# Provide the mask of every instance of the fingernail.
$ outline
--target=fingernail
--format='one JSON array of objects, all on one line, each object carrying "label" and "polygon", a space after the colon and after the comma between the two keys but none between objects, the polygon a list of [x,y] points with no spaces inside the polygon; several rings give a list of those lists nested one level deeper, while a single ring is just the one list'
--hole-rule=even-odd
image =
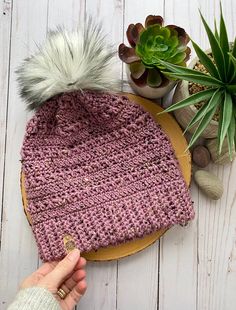
[{"label": "fingernail", "polygon": [[74,249],[74,250],[70,252],[67,256],[67,257],[70,261],[74,261],[79,259],[78,258],[80,257],[80,251],[78,249]]}]

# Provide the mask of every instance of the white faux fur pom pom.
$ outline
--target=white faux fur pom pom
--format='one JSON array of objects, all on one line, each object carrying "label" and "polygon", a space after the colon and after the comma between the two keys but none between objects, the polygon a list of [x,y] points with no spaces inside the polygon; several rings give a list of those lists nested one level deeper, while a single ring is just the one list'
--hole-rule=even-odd
[{"label": "white faux fur pom pom", "polygon": [[88,19],[83,29],[79,28],[75,31],[71,32],[59,27],[56,31],[50,32],[44,45],[40,47],[37,53],[24,61],[17,71],[21,97],[26,101],[29,108],[37,108],[48,99],[60,93],[86,89],[94,90],[109,91],[119,91],[119,79],[114,71],[114,57],[115,53],[112,48],[106,42],[100,26],[93,23],[91,19]]}]

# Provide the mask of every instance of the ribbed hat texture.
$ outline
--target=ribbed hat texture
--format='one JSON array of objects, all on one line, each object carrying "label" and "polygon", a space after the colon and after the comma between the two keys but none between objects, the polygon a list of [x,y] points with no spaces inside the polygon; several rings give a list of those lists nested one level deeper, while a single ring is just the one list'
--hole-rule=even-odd
[{"label": "ribbed hat texture", "polygon": [[55,96],[44,104],[28,123],[24,140],[22,151],[23,172],[25,176],[25,185],[28,203],[27,209],[31,217],[33,230],[38,244],[40,256],[44,261],[50,261],[62,258],[66,254],[63,242],[63,237],[68,234],[72,236],[77,246],[82,252],[118,244],[144,236],[164,227],[169,227],[175,224],[182,224],[193,218],[194,214],[192,203],[189,192],[182,175],[170,141],[161,128],[144,109],[124,96],[92,91],[75,91]]}]

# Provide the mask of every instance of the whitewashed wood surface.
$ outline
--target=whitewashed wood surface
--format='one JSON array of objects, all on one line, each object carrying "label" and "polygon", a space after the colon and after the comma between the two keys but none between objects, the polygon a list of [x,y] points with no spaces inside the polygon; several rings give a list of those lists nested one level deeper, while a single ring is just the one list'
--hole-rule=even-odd
[{"label": "whitewashed wood surface", "polygon": [[[147,14],[161,14],[168,25],[174,23],[185,28],[192,38],[204,48],[208,47],[205,33],[199,19],[198,7],[213,26],[214,16],[219,17],[219,0],[213,0],[53,0],[0,0],[0,201],[1,205],[0,214],[1,225],[0,236],[0,309],[4,310],[14,297],[19,283],[24,277],[34,271],[40,263],[33,236],[23,213],[19,182],[20,166],[20,151],[26,123],[30,116],[18,96],[15,70],[21,61],[35,50],[35,42],[42,42],[45,38],[47,30],[63,24],[70,29],[84,19],[86,13],[92,14],[95,18],[102,21],[109,38],[116,46],[125,40],[125,32],[128,24],[132,22],[143,22]],[[224,182],[224,194],[221,200],[217,202],[210,201],[201,194],[193,183],[191,187],[192,196],[195,203],[196,219],[185,228],[176,227],[167,232],[161,240],[142,252],[119,261],[100,263],[89,263],[87,267],[88,291],[77,309],[84,310],[209,310],[236,310],[236,161],[232,165],[221,167],[212,166],[208,168],[215,172]],[[222,2],[230,36],[232,40],[236,33],[236,0],[223,0]],[[121,62],[117,60],[117,74],[126,79]],[[123,90],[130,90],[125,82]]]}]

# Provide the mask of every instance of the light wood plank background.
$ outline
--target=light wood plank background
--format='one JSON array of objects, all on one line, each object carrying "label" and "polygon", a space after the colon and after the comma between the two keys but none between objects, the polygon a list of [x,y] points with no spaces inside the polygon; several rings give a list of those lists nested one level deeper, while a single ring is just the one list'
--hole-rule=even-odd
[{"label": "light wood plank background", "polygon": [[[198,7],[213,26],[214,16],[219,17],[219,0],[213,0],[98,0],[0,0],[0,11],[0,204],[1,229],[0,234],[0,309],[5,310],[16,293],[19,282],[40,264],[33,236],[23,213],[19,183],[20,161],[20,151],[26,123],[30,116],[18,96],[16,78],[14,71],[21,61],[35,50],[35,42],[42,42],[45,38],[47,30],[63,24],[71,30],[79,21],[83,22],[86,13],[91,14],[97,19],[102,21],[109,40],[117,46],[121,42],[126,41],[125,32],[128,24],[132,22],[143,22],[147,14],[160,14],[164,16],[167,24],[174,23],[184,27],[194,40],[205,48],[209,47],[199,18]],[[222,199],[217,202],[210,201],[200,193],[193,183],[191,187],[192,196],[195,203],[196,219],[186,227],[176,227],[167,232],[161,240],[142,252],[122,260],[104,263],[89,263],[87,267],[88,291],[77,309],[84,310],[188,310],[236,310],[236,192],[235,188],[236,176],[236,161],[231,165],[220,167],[211,165],[209,169],[213,171],[223,180],[225,189]],[[223,0],[222,2],[231,40],[235,37],[236,18],[236,0]],[[123,90],[129,90],[121,61],[117,60],[117,75],[124,77]]]}]

